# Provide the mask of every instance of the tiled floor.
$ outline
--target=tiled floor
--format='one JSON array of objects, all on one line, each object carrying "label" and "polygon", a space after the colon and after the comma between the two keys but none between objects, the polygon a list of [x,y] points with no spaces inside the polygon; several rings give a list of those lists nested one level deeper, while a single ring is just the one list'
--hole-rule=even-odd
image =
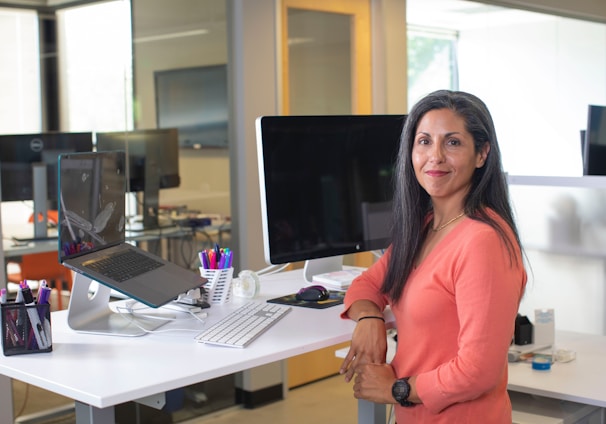
[{"label": "tiled floor", "polygon": [[350,383],[345,383],[342,376],[335,376],[308,385],[293,389],[289,392],[286,400],[272,403],[265,406],[253,409],[243,409],[236,407],[217,412],[203,417],[187,421],[186,424],[223,424],[244,423],[249,424],[272,423],[304,424],[313,423],[349,424],[357,422],[357,400],[354,398]]},{"label": "tiled floor", "polygon": [[[266,423],[279,424],[283,423],[294,424],[312,423],[349,424],[357,422],[357,401],[353,398],[351,383],[345,383],[342,376],[335,376],[291,390],[286,399],[253,409],[245,409],[238,407],[229,408],[197,418],[181,422],[185,424],[233,424],[238,423],[255,424]],[[14,386],[14,412],[23,415],[28,415],[38,412],[42,409],[59,407],[71,403],[70,400],[15,381]],[[73,414],[69,414],[57,419],[37,422],[47,424],[75,424],[75,418]]]}]

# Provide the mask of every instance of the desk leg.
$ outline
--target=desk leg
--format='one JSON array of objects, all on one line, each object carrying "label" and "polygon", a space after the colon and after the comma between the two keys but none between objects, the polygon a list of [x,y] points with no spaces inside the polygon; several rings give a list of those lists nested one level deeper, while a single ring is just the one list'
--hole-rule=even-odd
[{"label": "desk leg", "polygon": [[10,423],[14,422],[13,400],[12,385],[12,379],[9,377],[0,374],[0,423]]},{"label": "desk leg", "polygon": [[98,408],[77,401],[75,402],[76,422],[78,424],[115,424],[115,418],[114,407]]},{"label": "desk leg", "polygon": [[382,404],[378,404],[368,401],[360,399],[358,402],[358,424],[382,424],[386,423],[386,406]]}]

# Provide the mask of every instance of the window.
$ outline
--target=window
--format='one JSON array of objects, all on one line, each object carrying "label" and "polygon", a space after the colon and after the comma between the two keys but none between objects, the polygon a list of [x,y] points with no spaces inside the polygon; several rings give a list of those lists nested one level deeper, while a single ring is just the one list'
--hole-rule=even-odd
[{"label": "window", "polygon": [[38,23],[36,12],[0,8],[0,60],[0,93],[0,133],[5,134],[39,132],[41,127],[40,71],[39,62]]},{"label": "window", "polygon": [[59,65],[60,82],[61,128],[65,131],[104,131],[133,129],[132,44],[130,14],[130,2],[125,0],[117,0],[89,5],[59,10],[57,14],[58,24],[58,37],[61,55]]},{"label": "window", "polygon": [[407,30],[408,46],[408,104],[412,106],[415,102],[426,94],[437,89],[458,89],[458,68],[456,52],[457,40],[457,35],[455,31],[426,28],[409,25]]}]

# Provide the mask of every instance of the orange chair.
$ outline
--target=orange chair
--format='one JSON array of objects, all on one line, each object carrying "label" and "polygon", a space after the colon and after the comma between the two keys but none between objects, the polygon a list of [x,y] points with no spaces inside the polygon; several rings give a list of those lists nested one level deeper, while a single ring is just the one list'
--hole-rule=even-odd
[{"label": "orange chair", "polygon": [[58,258],[57,251],[38,253],[23,255],[18,263],[20,272],[10,273],[6,276],[9,282],[18,283],[24,280],[46,280],[51,289],[57,290],[58,294],[57,299],[57,305],[58,309],[63,309],[62,297],[61,294],[63,289],[72,290],[73,279],[71,271],[58,262]]}]

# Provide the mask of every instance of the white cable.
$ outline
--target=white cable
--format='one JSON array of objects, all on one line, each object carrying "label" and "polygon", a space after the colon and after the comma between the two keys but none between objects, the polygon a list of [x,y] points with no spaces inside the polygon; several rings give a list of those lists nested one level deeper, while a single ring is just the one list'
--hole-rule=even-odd
[{"label": "white cable", "polygon": [[[194,312],[190,310],[183,310],[182,308],[178,309],[179,312],[184,312],[191,316],[185,318],[169,317],[163,317],[156,315],[136,312],[139,310],[149,310],[149,308],[145,306],[138,308],[132,307],[139,302],[133,301],[126,303],[126,306],[117,306],[116,310],[119,314],[144,332],[149,333],[155,333],[175,331],[189,331],[198,333],[201,329],[185,329],[173,328],[162,330],[149,330],[140,325],[134,318],[137,317],[169,321],[178,321],[194,319],[200,322],[205,325],[205,318],[209,315],[205,312]],[[172,310],[177,310],[174,308],[168,308],[172,305],[166,305],[161,308]]]},{"label": "white cable", "polygon": [[256,272],[257,275],[269,275],[277,273],[282,271],[290,265],[290,262],[279,266],[277,265],[271,265],[267,267]]}]

